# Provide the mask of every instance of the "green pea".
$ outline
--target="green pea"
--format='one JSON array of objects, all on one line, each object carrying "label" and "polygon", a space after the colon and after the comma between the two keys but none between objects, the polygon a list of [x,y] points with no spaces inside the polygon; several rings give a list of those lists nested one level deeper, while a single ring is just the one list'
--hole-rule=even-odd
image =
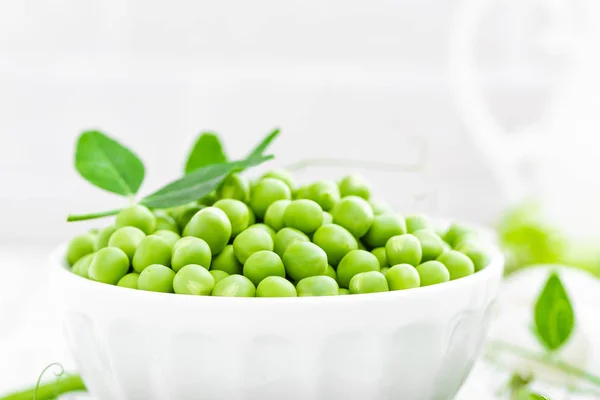
[{"label": "green pea", "polygon": [[389,270],[391,268],[387,267],[382,267],[380,270],[381,273],[385,276]]},{"label": "green pea", "polygon": [[290,191],[293,191],[295,187],[293,175],[288,171],[284,169],[275,169],[268,172],[264,174],[262,178],[271,178],[280,180],[286,184],[289,187]]},{"label": "green pea", "polygon": [[421,283],[419,273],[415,267],[409,264],[398,264],[389,268],[385,275],[390,290],[401,290],[420,287]]},{"label": "green pea", "polygon": [[308,186],[306,194],[306,198],[314,201],[325,211],[331,210],[340,199],[340,192],[337,184],[333,181],[324,180],[316,182]]},{"label": "green pea", "polygon": [[329,224],[333,223],[333,219],[332,215],[328,212],[327,211],[323,211],[323,221],[322,225]]},{"label": "green pea", "polygon": [[358,249],[361,250],[368,250],[367,248],[361,240],[359,240],[357,241],[358,245]]},{"label": "green pea", "polygon": [[339,183],[340,193],[342,197],[351,196],[357,196],[367,200],[370,198],[370,189],[367,183],[362,177],[354,175],[350,175],[343,178]]},{"label": "green pea", "polygon": [[337,283],[332,277],[322,275],[320,276],[314,276],[303,278],[297,283],[296,288],[299,297],[316,296],[334,296],[339,294],[339,288]]},{"label": "green pea", "polygon": [[154,213],[156,219],[156,223],[155,230],[157,231],[162,230],[171,231],[179,235],[180,230],[176,221],[173,217],[166,212],[161,210],[155,210]]},{"label": "green pea", "polygon": [[238,235],[233,242],[233,249],[236,257],[243,265],[253,253],[263,250],[273,251],[274,245],[273,241],[270,235],[262,229],[256,228],[249,228]]},{"label": "green pea", "polygon": [[381,201],[370,199],[369,202],[375,216],[376,215],[387,214],[392,213],[392,211],[391,207],[387,204]]},{"label": "green pea", "polygon": [[463,253],[453,250],[449,250],[440,255],[436,260],[440,262],[447,268],[450,276],[450,280],[453,280],[470,275],[471,275],[475,272],[475,268],[473,263],[471,259]]},{"label": "green pea", "polygon": [[233,173],[227,176],[217,191],[217,196],[222,199],[235,199],[247,203],[250,198],[250,184],[248,180],[241,175],[236,173]]},{"label": "green pea", "polygon": [[207,195],[199,199],[198,202],[199,204],[207,206],[211,206],[217,201],[218,197],[217,193],[216,191],[212,191]]},{"label": "green pea", "polygon": [[318,228],[313,237],[313,242],[318,246],[324,250],[327,255],[328,262],[333,266],[337,266],[343,257],[349,252],[358,248],[357,240],[354,237],[347,229],[335,224],[327,224]]},{"label": "green pea", "polygon": [[213,258],[211,266],[211,270],[221,270],[226,272],[229,274],[242,274],[243,269],[242,268],[243,266],[237,258],[235,254],[233,245],[227,245],[222,252],[217,255]]},{"label": "green pea", "polygon": [[226,213],[222,210],[216,207],[208,207],[199,211],[195,214],[187,225],[184,230],[184,236],[193,236],[204,240],[209,246],[212,254],[217,254],[221,252],[228,243],[230,239],[232,231],[232,226]]},{"label": "green pea", "polygon": [[464,238],[473,234],[473,230],[469,227],[460,224],[454,223],[449,227],[444,236],[444,240],[451,246],[453,247],[460,242]]},{"label": "green pea", "polygon": [[265,224],[272,228],[276,232],[280,230],[285,227],[283,216],[286,208],[291,201],[289,200],[277,200],[269,206],[265,214],[264,220]]},{"label": "green pea", "polygon": [[94,256],[89,267],[88,273],[89,279],[96,281],[115,285],[122,277],[126,275],[129,269],[129,260],[126,254],[121,249],[114,247],[109,247],[98,250]]},{"label": "green pea", "polygon": [[72,272],[85,278],[89,278],[88,271],[95,254],[91,253],[86,255],[81,258],[76,262],[75,263],[72,268]]},{"label": "green pea", "polygon": [[69,266],[73,266],[78,260],[85,256],[94,252],[95,248],[96,237],[92,234],[86,233],[87,234],[80,235],[73,238],[68,244],[66,258]]},{"label": "green pea", "polygon": [[385,292],[389,291],[388,284],[384,275],[377,271],[371,271],[359,273],[353,276],[349,284],[349,290],[351,294],[365,294],[370,293]]},{"label": "green pea", "polygon": [[269,234],[274,241],[275,239],[276,233],[274,229],[267,225],[263,223],[257,223],[252,225],[248,228],[257,228],[262,230]]},{"label": "green pea", "polygon": [[488,265],[490,261],[490,257],[484,247],[477,243],[473,240],[463,240],[457,248],[457,250],[468,256],[474,264],[475,271],[480,271]]},{"label": "green pea", "polygon": [[292,283],[286,279],[282,277],[278,276],[268,276],[261,281],[258,285],[256,291],[256,297],[297,297],[297,293],[296,289]]},{"label": "green pea", "polygon": [[141,272],[138,281],[138,289],[148,291],[168,293],[174,293],[173,282],[176,273],[171,269],[163,265],[155,264],[147,267]]},{"label": "green pea", "polygon": [[125,252],[129,259],[133,259],[134,254],[136,250],[140,243],[146,236],[143,231],[138,228],[130,226],[119,228],[111,235],[109,240],[108,247],[114,247],[119,248]]},{"label": "green pea", "polygon": [[300,199],[298,200],[293,200],[286,208],[283,215],[283,219],[286,226],[297,229],[307,234],[310,234],[314,232],[322,225],[323,219],[322,208],[315,202],[308,199]]},{"label": "green pea", "polygon": [[328,276],[336,280],[337,282],[337,274],[335,269],[330,265],[328,265],[326,270],[324,274],[322,275]]},{"label": "green pea", "polygon": [[343,288],[339,288],[339,293],[337,294],[342,295],[349,295],[350,293],[351,292],[347,289]]},{"label": "green pea", "polygon": [[420,230],[433,230],[433,224],[430,218],[424,215],[411,215],[406,217],[406,225],[408,233],[413,233]]},{"label": "green pea", "polygon": [[363,238],[363,240],[371,247],[380,247],[385,246],[390,237],[405,234],[406,232],[406,225],[404,219],[400,216],[393,214],[383,214],[374,217],[373,222],[370,228]]},{"label": "green pea", "polygon": [[117,282],[117,286],[133,289],[138,289],[138,284],[139,274],[137,273],[129,273],[124,276]]},{"label": "green pea", "polygon": [[435,232],[425,229],[415,231],[413,234],[419,241],[421,245],[422,251],[422,258],[421,262],[435,260],[438,256],[444,252],[444,242],[442,238],[438,236]]},{"label": "green pea", "polygon": [[176,242],[180,239],[181,239],[180,235],[173,231],[169,230],[157,230],[151,235],[154,236],[158,236],[168,242],[171,247],[173,247]]},{"label": "green pea", "polygon": [[112,235],[116,230],[116,226],[114,224],[110,225],[109,225],[104,228],[97,234],[95,242],[94,249],[96,251],[102,248],[108,247],[109,240]]},{"label": "green pea", "polygon": [[385,251],[385,247],[379,247],[372,250],[371,251],[372,254],[376,257],[379,262],[380,268],[384,268],[389,267],[388,261],[387,260],[387,256]]},{"label": "green pea", "polygon": [[286,273],[282,260],[276,253],[267,250],[263,250],[251,254],[246,261],[243,267],[243,275],[250,279],[255,286],[256,286],[265,278],[269,276],[276,276],[285,277]]},{"label": "green pea", "polygon": [[215,285],[215,280],[213,276],[205,267],[194,264],[190,264],[181,268],[175,275],[173,282],[173,289],[175,293],[180,294],[193,295],[210,296]]},{"label": "green pea", "polygon": [[167,241],[158,236],[151,235],[144,238],[140,243],[136,250],[132,261],[132,265],[135,272],[141,273],[147,266],[154,264],[159,264],[167,266],[170,266],[172,253],[171,247]]},{"label": "green pea", "polygon": [[417,266],[416,269],[419,275],[421,288],[422,287],[442,283],[450,280],[450,276],[447,268],[441,262],[437,261],[428,261],[424,263]]},{"label": "green pea", "polygon": [[190,264],[200,265],[208,270],[211,266],[212,253],[210,247],[207,242],[202,239],[190,236],[179,239],[173,246],[172,256],[170,264],[175,272],[177,272],[183,267]]},{"label": "green pea", "polygon": [[443,244],[442,244],[444,252],[450,250],[452,250],[452,248],[447,242],[443,241]]},{"label": "green pea", "polygon": [[422,255],[422,250],[420,242],[418,238],[411,234],[405,234],[392,237],[387,242],[385,246],[387,259],[389,264],[393,265],[406,263],[415,266],[421,263]]},{"label": "green pea", "polygon": [[295,241],[288,246],[283,256],[283,262],[287,273],[293,280],[298,281],[304,278],[313,276],[322,275],[325,273],[328,265],[326,253],[318,246],[310,242]]},{"label": "green pea", "polygon": [[337,267],[338,283],[340,287],[348,288],[349,283],[353,276],[361,272],[378,271],[380,270],[379,262],[375,256],[366,250],[353,250],[346,254],[342,259]]},{"label": "green pea", "polygon": [[232,199],[223,199],[214,203],[214,207],[218,208],[225,212],[231,224],[231,236],[234,237],[250,226],[250,214],[248,206],[244,203],[238,200]]},{"label": "green pea", "polygon": [[143,231],[147,235],[148,235],[155,231],[156,225],[156,219],[154,215],[147,207],[140,205],[135,205],[124,209],[119,212],[116,217],[116,227],[119,228],[127,226],[131,226],[136,227]]},{"label": "green pea", "polygon": [[297,241],[304,242],[311,242],[308,236],[302,232],[296,229],[287,227],[282,229],[276,234],[274,242],[274,251],[281,257],[283,257],[285,251],[290,244]]},{"label": "green pea", "polygon": [[308,186],[304,186],[300,187],[295,191],[293,193],[293,199],[306,199],[307,197]]},{"label": "green pea", "polygon": [[184,232],[185,228],[194,215],[198,213],[202,209],[206,206],[201,206],[196,203],[192,203],[182,206],[176,207],[170,210],[170,214],[175,220],[178,226],[180,232]]},{"label": "green pea", "polygon": [[266,211],[271,204],[278,200],[291,200],[291,192],[288,186],[282,180],[271,178],[265,178],[258,181],[254,187],[252,188],[251,195],[250,205],[256,216],[257,217],[262,219],[265,215]]},{"label": "green pea", "polygon": [[226,272],[221,270],[210,270],[209,272],[213,277],[215,281],[215,284],[219,282],[221,280],[231,275]]},{"label": "green pea", "polygon": [[349,196],[341,199],[332,211],[333,223],[337,224],[345,228],[357,238],[364,236],[372,225],[374,217],[372,209],[367,202],[363,198],[355,196]]},{"label": "green pea", "polygon": [[242,275],[233,274],[219,281],[215,286],[212,293],[213,296],[236,297],[255,297],[256,289],[253,283],[249,279]]}]

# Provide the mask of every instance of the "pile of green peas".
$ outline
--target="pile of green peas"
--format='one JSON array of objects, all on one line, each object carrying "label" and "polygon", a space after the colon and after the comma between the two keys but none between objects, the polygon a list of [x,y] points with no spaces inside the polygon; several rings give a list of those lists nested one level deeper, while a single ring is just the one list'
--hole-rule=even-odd
[{"label": "pile of green peas", "polygon": [[486,267],[490,261],[487,246],[474,229],[455,223],[441,233],[427,215],[402,216],[372,199],[369,185],[359,176],[346,176],[338,182],[325,180],[297,187],[290,172],[274,169],[252,183],[240,174],[230,174],[215,192],[191,204],[166,210],[151,210],[139,204],[120,211],[112,225],[74,237],[68,245],[66,260],[74,274],[99,282],[139,290],[193,295],[241,297],[283,297],[348,295],[403,290],[438,284],[470,275]]}]

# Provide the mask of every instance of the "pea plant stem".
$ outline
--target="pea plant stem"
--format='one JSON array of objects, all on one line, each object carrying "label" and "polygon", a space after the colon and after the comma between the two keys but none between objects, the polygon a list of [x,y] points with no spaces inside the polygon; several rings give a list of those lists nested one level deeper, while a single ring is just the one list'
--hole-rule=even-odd
[{"label": "pea plant stem", "polygon": [[37,393],[35,387],[1,397],[0,400],[32,400],[34,397],[37,400],[47,400],[54,399],[58,396],[66,393],[86,391],[86,388],[80,376],[78,375],[66,375],[58,377],[54,381],[41,385],[37,386]]},{"label": "pea plant stem", "polygon": [[113,209],[113,210],[91,213],[87,214],[73,215],[69,215],[67,218],[67,222],[71,222],[80,221],[99,218],[118,214],[121,210],[119,209]]},{"label": "pea plant stem", "polygon": [[546,356],[516,345],[500,341],[492,341],[489,345],[492,350],[497,351],[505,351],[530,360],[540,362],[553,367],[584,380],[600,388],[600,377],[592,374],[584,370],[559,359],[550,359]]}]

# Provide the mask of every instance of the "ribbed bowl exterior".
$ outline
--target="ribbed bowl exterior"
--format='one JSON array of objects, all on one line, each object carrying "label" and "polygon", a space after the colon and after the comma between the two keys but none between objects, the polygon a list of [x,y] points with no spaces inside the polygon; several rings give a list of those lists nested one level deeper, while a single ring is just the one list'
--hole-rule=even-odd
[{"label": "ribbed bowl exterior", "polygon": [[498,253],[489,267],[471,276],[440,285],[403,291],[365,295],[311,298],[225,298],[188,296],[137,291],[93,282],[71,273],[62,262],[65,248],[60,248],[52,258],[56,285],[60,287],[63,299],[66,335],[83,378],[95,400],[268,400],[272,399],[419,400],[449,400],[453,398],[474,364],[484,340],[502,275],[503,259]]}]

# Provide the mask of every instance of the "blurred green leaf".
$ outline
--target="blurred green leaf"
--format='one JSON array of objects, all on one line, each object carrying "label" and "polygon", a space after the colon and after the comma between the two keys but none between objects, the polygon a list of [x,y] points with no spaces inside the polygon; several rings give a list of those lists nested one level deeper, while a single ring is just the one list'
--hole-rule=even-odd
[{"label": "blurred green leaf", "polygon": [[549,224],[542,214],[540,204],[528,201],[521,204],[509,210],[501,219],[497,229],[500,242],[506,254],[506,274],[524,267],[537,264],[547,264],[560,263],[566,259],[567,240],[558,228]]},{"label": "blurred green leaf", "polygon": [[94,185],[105,190],[124,196],[131,196],[136,194],[144,179],[145,170],[142,161],[130,150],[106,135],[98,131],[88,131],[82,133],[77,141],[75,157],[75,166],[80,175]]},{"label": "blurred green leaf", "polygon": [[226,163],[208,165],[196,170],[169,184],[142,199],[140,203],[151,208],[168,208],[183,205],[194,201],[207,195],[217,188],[217,187],[226,176],[233,171],[247,168],[258,165],[273,158],[274,156],[270,155]]},{"label": "blurred green leaf", "polygon": [[203,132],[198,138],[189,155],[188,156],[185,167],[185,173],[187,174],[207,165],[222,163],[227,162],[227,157],[223,148],[223,146],[217,134],[210,132]]},{"label": "blurred green leaf", "polygon": [[557,273],[553,272],[549,277],[535,304],[534,313],[535,330],[538,338],[542,345],[549,351],[554,351],[561,347],[569,338],[573,330],[575,322],[575,318],[570,299]]}]

